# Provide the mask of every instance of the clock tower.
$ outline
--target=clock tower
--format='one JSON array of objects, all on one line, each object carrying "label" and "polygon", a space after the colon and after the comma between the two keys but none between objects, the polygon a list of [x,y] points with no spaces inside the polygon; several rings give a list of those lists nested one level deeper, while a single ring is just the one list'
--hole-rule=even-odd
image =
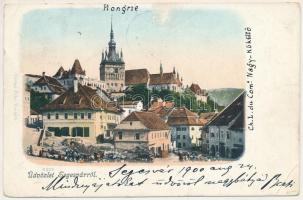
[{"label": "clock tower", "polygon": [[105,82],[107,90],[107,92],[111,93],[112,92],[121,92],[124,90],[125,82],[125,63],[124,63],[122,50],[121,49],[120,53],[116,51],[116,43],[114,40],[114,34],[113,30],[112,21],[111,22],[110,40],[108,43],[108,49],[105,50],[105,52],[102,52],[102,57],[100,65],[100,80]]}]

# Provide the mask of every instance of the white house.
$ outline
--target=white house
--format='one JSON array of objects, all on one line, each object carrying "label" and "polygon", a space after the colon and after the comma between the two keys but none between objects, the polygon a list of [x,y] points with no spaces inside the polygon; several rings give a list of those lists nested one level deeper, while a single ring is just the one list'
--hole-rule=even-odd
[{"label": "white house", "polygon": [[201,89],[199,85],[197,84],[192,83],[190,87],[188,88],[195,94],[195,98],[196,97],[198,101],[207,102],[207,93],[205,89]]},{"label": "white house", "polygon": [[67,90],[60,84],[61,83],[54,78],[49,76],[45,76],[45,72],[43,72],[41,77],[31,86],[31,89],[38,93],[45,94],[45,97],[51,100],[53,100],[57,98],[59,96]]},{"label": "white house", "polygon": [[121,117],[122,120],[128,116],[130,114],[135,111],[142,111],[143,109],[143,105],[142,101],[122,101],[120,104],[120,106],[124,111]]},{"label": "white house", "polygon": [[43,112],[43,127],[49,131],[54,133],[54,136],[63,137],[84,137],[93,142],[102,142],[106,136],[106,134],[114,128],[120,121],[120,111],[110,103],[105,102],[96,92],[97,91],[87,86],[80,85],[75,79],[74,86],[56,99],[42,108]]},{"label": "white house", "polygon": [[190,149],[201,146],[201,134],[200,130],[203,126],[204,124],[196,113],[192,112],[185,107],[180,107],[182,108],[176,108],[172,111],[168,117],[168,119],[167,124],[171,127],[172,135],[172,144],[173,148],[182,149]]},{"label": "white house", "polygon": [[131,150],[137,147],[142,147],[151,150],[156,156],[164,157],[168,156],[171,141],[170,140],[171,137],[170,132],[170,127],[163,121],[154,113],[150,112],[139,112],[135,111],[125,118],[114,130],[114,134],[115,148],[123,150]]}]

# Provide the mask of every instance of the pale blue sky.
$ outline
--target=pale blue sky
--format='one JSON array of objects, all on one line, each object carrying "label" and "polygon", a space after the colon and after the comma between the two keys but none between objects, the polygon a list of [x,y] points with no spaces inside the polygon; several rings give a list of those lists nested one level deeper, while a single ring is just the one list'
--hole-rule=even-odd
[{"label": "pale blue sky", "polygon": [[[188,83],[197,82],[206,88],[225,87],[243,87],[244,83],[242,65],[244,57],[243,42],[243,23],[240,17],[234,13],[226,10],[184,9],[177,8],[171,11],[164,17],[153,11],[139,9],[139,12],[131,12],[124,14],[113,12],[113,26],[118,50],[123,49],[127,69],[146,67],[152,73],[157,73],[161,59],[164,66],[164,71],[170,71],[174,65],[180,72]],[[21,52],[24,70],[28,73],[40,73],[45,70],[48,74],[53,74],[61,64],[67,69],[72,65],[75,58],[79,58],[82,65],[91,77],[97,78],[102,49],[106,48],[109,37],[111,13],[99,8],[74,8],[72,9],[44,9],[31,11],[24,15],[21,30]],[[239,79],[218,82],[214,80],[205,81],[206,76],[205,71],[209,72],[214,76],[224,76],[237,72]],[[196,80],[192,80],[188,70],[197,70]],[[166,19],[161,21],[161,17]],[[81,35],[76,32],[80,31]]]}]

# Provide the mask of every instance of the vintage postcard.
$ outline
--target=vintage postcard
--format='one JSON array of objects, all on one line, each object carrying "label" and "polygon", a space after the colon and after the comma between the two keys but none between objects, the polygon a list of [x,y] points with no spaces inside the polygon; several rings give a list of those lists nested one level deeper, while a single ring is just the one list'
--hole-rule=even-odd
[{"label": "vintage postcard", "polygon": [[36,1],[29,3],[16,3],[8,1],[4,9],[4,187],[5,195],[11,197],[83,197],[168,196],[244,196],[299,195],[299,147],[300,7],[300,3],[242,4],[214,4],[202,2],[187,4],[176,1],[136,3],[112,3],[108,1],[60,3]]}]

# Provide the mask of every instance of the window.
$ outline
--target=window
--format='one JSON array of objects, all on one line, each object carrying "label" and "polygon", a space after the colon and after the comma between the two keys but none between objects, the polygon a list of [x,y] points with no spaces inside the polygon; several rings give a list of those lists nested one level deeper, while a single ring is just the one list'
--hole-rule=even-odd
[{"label": "window", "polygon": [[118,136],[121,141],[122,138],[122,132],[118,132]]},{"label": "window", "polygon": [[194,127],[192,127],[191,130],[194,131]]},{"label": "window", "polygon": [[180,135],[177,135],[177,139],[180,139]]},{"label": "window", "polygon": [[230,135],[231,134],[227,133],[227,139],[230,139]]},{"label": "window", "polygon": [[77,119],[78,117],[77,113],[74,113],[74,119]]},{"label": "window", "polygon": [[83,127],[75,127],[73,128],[72,129],[72,137],[83,137]]},{"label": "window", "polygon": [[176,130],[178,131],[181,131],[181,128],[179,127],[178,126]]},{"label": "window", "polygon": [[88,113],[88,119],[91,119],[91,113]]},{"label": "window", "polygon": [[106,137],[110,137],[110,130],[107,130],[106,133]]},{"label": "window", "polygon": [[89,137],[89,127],[85,127],[84,130],[84,137]]},{"label": "window", "polygon": [[59,115],[60,114],[56,113],[55,118],[58,119],[59,119]]},{"label": "window", "polygon": [[181,143],[178,143],[178,148],[181,148]]},{"label": "window", "polygon": [[239,138],[239,142],[242,143],[242,138]]},{"label": "window", "polygon": [[136,133],[135,138],[137,140],[141,139],[140,138],[140,134],[138,133]]},{"label": "window", "polygon": [[50,119],[51,117],[50,113],[47,114],[47,119]]},{"label": "window", "polygon": [[186,136],[184,134],[183,137],[184,141],[186,138]]},{"label": "window", "polygon": [[65,113],[64,116],[65,119],[68,119],[68,113]]},{"label": "window", "polygon": [[84,113],[81,113],[81,119],[84,119]]},{"label": "window", "polygon": [[115,73],[118,73],[118,68],[115,68]]},{"label": "window", "polygon": [[184,148],[186,146],[184,142],[183,145]]},{"label": "window", "polygon": [[215,135],[212,131],[211,136],[211,137],[215,137]]},{"label": "window", "polygon": [[132,122],[130,122],[130,126],[132,126]]},{"label": "window", "polygon": [[182,131],[186,131],[186,127],[182,127]]}]

